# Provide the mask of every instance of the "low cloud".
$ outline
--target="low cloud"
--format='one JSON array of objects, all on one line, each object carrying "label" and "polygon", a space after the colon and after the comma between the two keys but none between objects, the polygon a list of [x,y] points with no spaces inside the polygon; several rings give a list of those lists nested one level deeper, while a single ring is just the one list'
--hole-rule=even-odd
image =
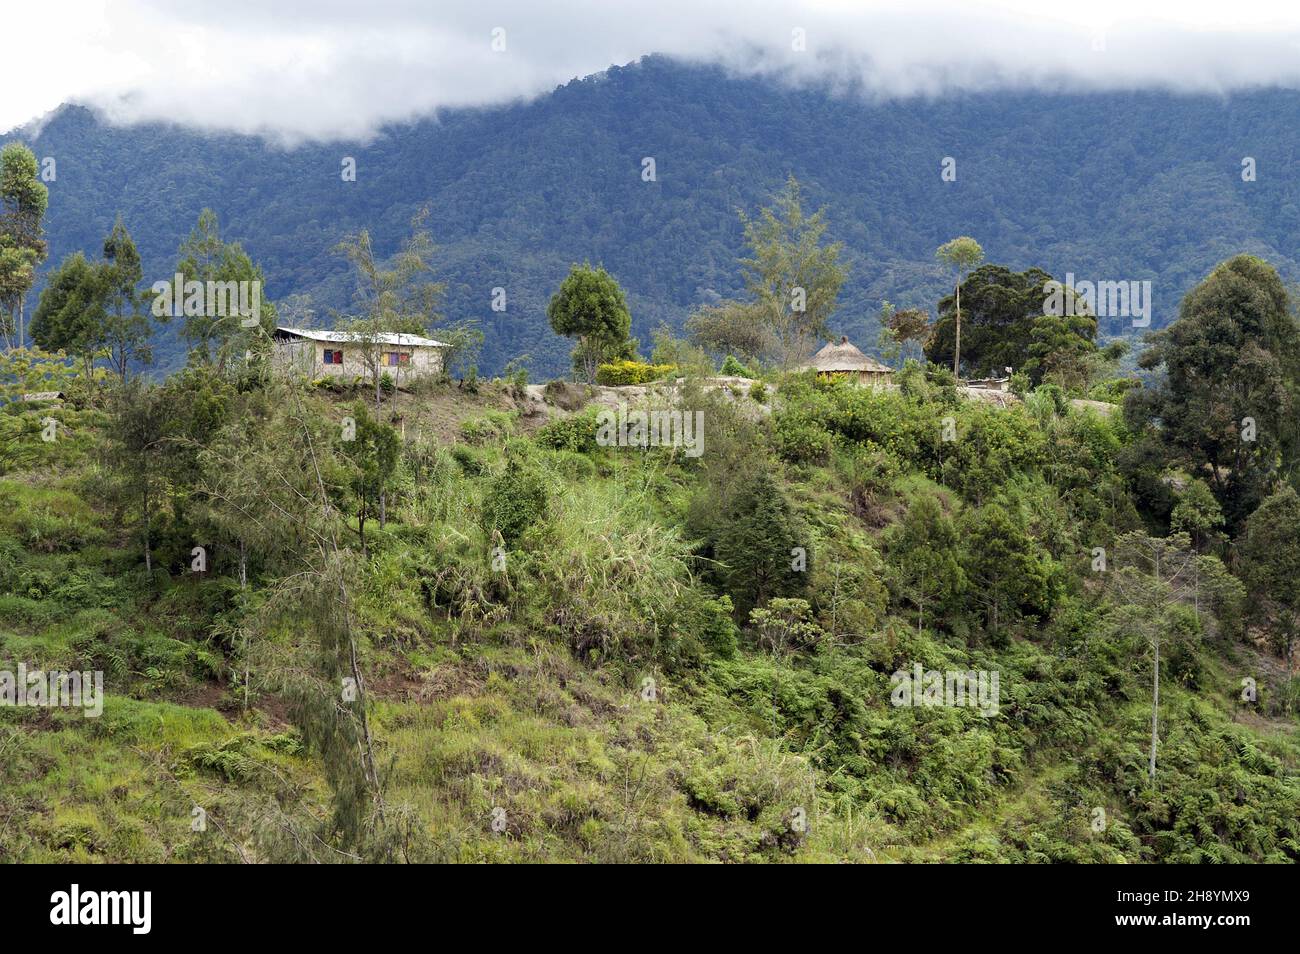
[{"label": "low cloud", "polygon": [[14,126],[69,100],[92,106],[117,122],[170,121],[190,126],[261,135],[277,141],[365,139],[386,123],[408,120],[448,107],[492,105],[535,96],[575,78],[655,52],[800,84],[824,84],[851,96],[900,97],[1007,88],[1066,90],[1154,87],[1214,94],[1267,85],[1300,87],[1300,9],[1254,4],[1240,10],[1188,0],[1177,3],[1108,0],[1062,5],[1049,17],[1034,12],[1041,2],[1014,0],[998,4],[861,2],[845,0],[658,0],[650,4],[584,0],[485,2],[394,0],[282,0],[228,0],[220,5],[189,0],[65,0],[13,10],[20,33],[48,37],[51,17],[63,21],[58,41],[17,45],[17,71],[37,79],[0,103],[0,129]]}]

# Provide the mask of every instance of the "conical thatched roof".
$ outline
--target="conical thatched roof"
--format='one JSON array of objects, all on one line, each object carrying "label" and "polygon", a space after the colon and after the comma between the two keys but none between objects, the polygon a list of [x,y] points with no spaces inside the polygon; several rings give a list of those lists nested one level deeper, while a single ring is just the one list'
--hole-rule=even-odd
[{"label": "conical thatched roof", "polygon": [[825,345],[805,367],[821,372],[861,372],[892,373],[893,369],[868,356],[848,341],[847,337],[842,336],[838,344],[832,342]]}]

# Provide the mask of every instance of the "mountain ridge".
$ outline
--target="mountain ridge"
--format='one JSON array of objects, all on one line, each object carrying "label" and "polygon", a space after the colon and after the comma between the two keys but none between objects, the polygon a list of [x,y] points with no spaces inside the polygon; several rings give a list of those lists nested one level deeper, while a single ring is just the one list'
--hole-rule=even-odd
[{"label": "mountain ridge", "polygon": [[[871,351],[881,300],[932,308],[951,280],[933,258],[934,247],[956,234],[973,234],[994,262],[1097,280],[1153,280],[1155,328],[1173,319],[1183,294],[1217,261],[1244,250],[1265,257],[1290,281],[1300,277],[1292,239],[1300,224],[1297,182],[1282,173],[1300,153],[1300,93],[1277,88],[1217,97],[1163,92],[971,93],[941,98],[876,101],[728,75],[724,70],[653,56],[560,86],[543,97],[493,108],[459,109],[385,129],[368,144],[305,144],[286,150],[253,137],[203,132],[159,124],[114,128],[84,107],[63,107],[41,123],[32,148],[59,161],[46,224],[51,251],[45,270],[79,248],[95,255],[119,211],[141,245],[147,283],[170,274],[177,246],[206,205],[219,212],[225,237],[241,241],[266,272],[269,297],[311,293],[325,324],[349,302],[350,278],[332,248],[347,231],[368,227],[382,253],[395,251],[415,211],[428,203],[439,278],[448,282],[447,316],[480,319],[487,337],[480,369],[491,374],[521,354],[538,374],[563,372],[569,345],[546,325],[544,306],[571,262],[602,262],[625,286],[640,341],[661,321],[678,329],[693,307],[740,293],[742,234],[736,211],[759,208],[791,173],[800,179],[810,206],[826,205],[832,238],[843,241],[850,273],[833,325]],[[158,349],[163,371],[184,361],[171,330]],[[346,155],[357,159],[357,182],[342,182],[339,165]],[[507,312],[490,310],[492,288],[507,289]],[[1256,159],[1257,181],[1242,181],[1242,159]],[[642,158],[655,157],[656,181],[642,181]],[[941,179],[943,158],[956,159],[956,182]],[[1134,334],[1141,330],[1103,323],[1104,334]]]}]

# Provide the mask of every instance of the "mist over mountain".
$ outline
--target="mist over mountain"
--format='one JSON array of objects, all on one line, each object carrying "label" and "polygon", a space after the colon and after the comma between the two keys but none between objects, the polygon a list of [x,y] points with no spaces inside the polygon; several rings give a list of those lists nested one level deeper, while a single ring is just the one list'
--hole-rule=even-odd
[{"label": "mist over mountain", "polygon": [[[218,211],[225,237],[240,241],[265,271],[270,298],[310,293],[322,325],[349,304],[352,279],[332,247],[348,232],[368,227],[379,251],[395,251],[417,209],[428,204],[448,317],[480,319],[486,338],[479,370],[491,374],[521,354],[539,375],[564,371],[571,343],[550,332],[545,305],[572,262],[603,263],[627,290],[635,334],[648,346],[650,329],[662,322],[678,328],[695,306],[739,293],[742,238],[737,208],[753,212],[793,173],[813,207],[826,205],[832,237],[843,242],[850,273],[834,323],[870,351],[881,301],[932,308],[951,280],[933,258],[934,247],[958,234],[975,235],[991,261],[1086,280],[1151,281],[1155,327],[1172,320],[1182,297],[1215,263],[1241,251],[1260,255],[1290,281],[1299,276],[1294,239],[1300,219],[1295,166],[1300,148],[1300,92],[1272,88],[1220,97],[1159,92],[992,92],[886,100],[729,74],[721,68],[650,57],[564,86],[536,100],[504,107],[444,111],[433,118],[386,128],[372,142],[281,148],[254,137],[197,132],[177,125],[112,126],[81,107],[65,107],[23,136],[39,156],[58,160],[46,224],[51,266],[79,248],[95,255],[119,211],[141,248],[148,283],[171,276],[176,248],[206,205]],[[180,343],[169,338],[159,349],[162,370],[184,363]],[[490,310],[494,287],[506,288],[507,311]],[[1138,334],[1122,320],[1102,324],[1106,334]],[[356,182],[342,181],[341,162],[356,158]],[[956,181],[940,177],[945,156],[956,160]],[[641,176],[645,157],[654,157],[655,182]],[[1243,181],[1244,158],[1254,159],[1255,181]]]}]

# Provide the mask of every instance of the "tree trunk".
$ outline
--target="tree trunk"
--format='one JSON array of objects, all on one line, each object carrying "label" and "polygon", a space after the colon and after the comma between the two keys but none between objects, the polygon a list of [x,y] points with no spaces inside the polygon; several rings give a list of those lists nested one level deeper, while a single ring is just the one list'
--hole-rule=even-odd
[{"label": "tree trunk", "polygon": [[374,757],[373,746],[368,720],[366,689],[360,668],[351,618],[351,599],[344,581],[341,576],[337,581],[340,600],[343,611],[343,623],[349,657],[349,665],[357,694],[357,708],[361,730],[363,767],[372,791],[380,821],[384,822],[384,806],[383,793]]},{"label": "tree trunk", "polygon": [[960,279],[955,289],[956,299],[956,319],[955,334],[954,363],[953,368],[955,376],[960,383],[960,346],[961,324],[960,295]]},{"label": "tree trunk", "polygon": [[1159,669],[1160,662],[1159,651],[1159,640],[1158,635],[1154,645],[1152,728],[1149,767],[1150,779],[1154,785],[1156,771],[1156,750],[1158,738]]},{"label": "tree trunk", "polygon": [[150,522],[149,498],[147,488],[142,494],[143,524],[144,552],[145,557],[147,574],[152,578],[152,569],[150,535],[149,527]]},{"label": "tree trunk", "polygon": [[840,569],[837,564],[835,572],[835,579],[831,604],[832,614],[831,637],[837,637],[838,633],[839,582]]},{"label": "tree trunk", "polygon": [[[245,710],[249,707],[250,681],[250,670],[248,662],[250,633],[245,626],[244,633],[244,660],[245,658],[243,677],[244,701]],[[239,575],[241,594],[247,588],[247,570],[246,549],[245,540],[241,537],[239,541]]]},{"label": "tree trunk", "polygon": [[373,789],[381,819],[383,814],[382,792],[373,753],[373,745],[369,727],[364,684],[356,650],[356,643],[353,637],[349,620],[347,631],[350,665],[354,683],[357,688],[361,728],[364,747],[364,760],[366,771]]},{"label": "tree trunk", "polygon": [[1195,617],[1198,623],[1200,622],[1199,609],[1199,565],[1193,562],[1194,572],[1194,611]]}]

